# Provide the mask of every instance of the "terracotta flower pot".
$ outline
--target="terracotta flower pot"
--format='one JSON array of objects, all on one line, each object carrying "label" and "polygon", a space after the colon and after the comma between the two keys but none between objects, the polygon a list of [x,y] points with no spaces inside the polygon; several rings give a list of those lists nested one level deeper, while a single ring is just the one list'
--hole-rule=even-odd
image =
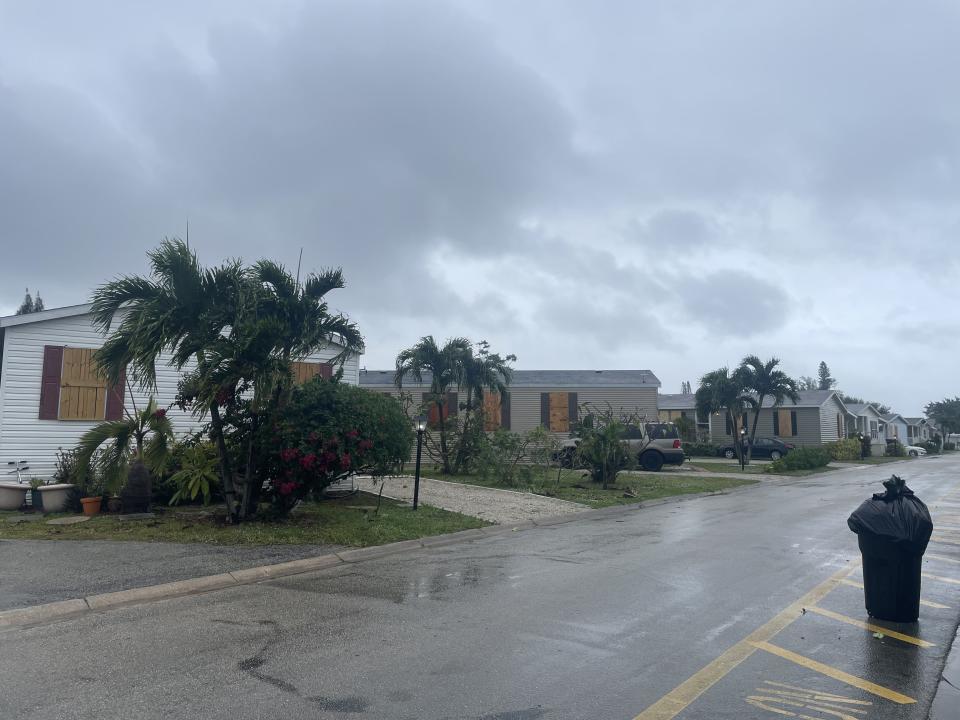
[{"label": "terracotta flower pot", "polygon": [[81,498],[81,503],[83,507],[83,515],[92,516],[97,514],[101,511],[102,499],[101,495],[96,497],[89,497]]}]

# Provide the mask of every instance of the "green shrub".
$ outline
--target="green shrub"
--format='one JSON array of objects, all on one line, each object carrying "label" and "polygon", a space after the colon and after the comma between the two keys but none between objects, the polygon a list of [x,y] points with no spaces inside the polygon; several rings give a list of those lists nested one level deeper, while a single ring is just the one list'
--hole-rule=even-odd
[{"label": "green shrub", "polygon": [[576,452],[575,462],[587,470],[592,481],[601,485],[605,491],[609,485],[615,484],[618,473],[634,466],[636,459],[630,451],[628,445],[622,439],[625,433],[626,424],[614,416],[613,412],[609,409],[603,412],[595,412],[585,418],[578,426],[577,433],[580,440]]},{"label": "green shrub", "polygon": [[787,471],[813,469],[827,466],[832,459],[830,452],[824,447],[806,447],[792,450],[781,459],[771,464],[770,468],[773,473]]},{"label": "green shrub", "polygon": [[180,459],[180,469],[169,477],[169,482],[177,489],[168,501],[169,505],[195,501],[200,497],[204,505],[208,505],[219,487],[219,455],[213,443],[206,442],[196,444],[185,449]]},{"label": "green shrub", "polygon": [[905,457],[906,453],[904,445],[896,440],[887,441],[886,454],[887,456],[900,457]]},{"label": "green shrub", "polygon": [[684,442],[683,447],[685,455],[692,457],[717,457],[719,454],[719,447],[711,443],[689,442],[691,443]]},{"label": "green shrub", "polygon": [[477,446],[477,456],[474,464],[478,475],[485,480],[491,480],[503,485],[514,486],[521,480],[517,471],[526,452],[527,444],[523,435],[501,428],[488,435],[485,434]]},{"label": "green shrub", "polygon": [[850,438],[826,444],[824,448],[829,452],[832,459],[838,461],[854,461],[860,459],[861,453],[861,444],[858,438]]},{"label": "green shrub", "polygon": [[265,457],[265,466],[260,472],[272,482],[269,497],[277,513],[285,514],[301,499],[309,495],[320,497],[324,487],[356,473],[379,476],[396,471],[409,458],[414,436],[412,425],[401,406],[394,398],[362,388],[318,377],[294,389],[290,402],[260,431],[261,457]]},{"label": "green shrub", "polygon": [[935,442],[928,440],[927,441],[917,442],[916,445],[925,449],[928,453],[935,454],[940,453],[939,445]]},{"label": "green shrub", "polygon": [[948,451],[956,451],[957,447],[956,443],[950,442],[945,442],[943,445],[943,450]]}]

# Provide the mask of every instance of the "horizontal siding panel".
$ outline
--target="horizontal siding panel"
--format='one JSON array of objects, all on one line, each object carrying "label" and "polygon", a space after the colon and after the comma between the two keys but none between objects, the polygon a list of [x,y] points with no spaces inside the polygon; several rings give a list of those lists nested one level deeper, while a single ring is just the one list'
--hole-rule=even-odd
[{"label": "horizontal siding panel", "polygon": [[[105,340],[91,325],[89,315],[83,315],[6,327],[0,383],[0,469],[5,470],[7,461],[24,459],[30,463],[30,475],[49,478],[54,471],[56,454],[59,448],[69,449],[75,446],[81,436],[97,423],[92,421],[38,420],[44,345],[62,345],[79,348],[100,348]],[[175,399],[181,373],[169,365],[170,355],[164,353],[157,362],[157,385],[155,396],[160,407],[168,407]],[[169,407],[168,414],[177,436],[198,430],[205,421],[175,407]],[[150,393],[142,391],[133,381],[133,399],[128,390],[125,400],[126,409],[145,407]],[[352,356],[344,364],[344,382],[357,385],[359,376],[359,356]],[[338,348],[331,346],[306,359],[317,362],[327,360],[337,354]],[[191,370],[192,363],[184,369]]]}]

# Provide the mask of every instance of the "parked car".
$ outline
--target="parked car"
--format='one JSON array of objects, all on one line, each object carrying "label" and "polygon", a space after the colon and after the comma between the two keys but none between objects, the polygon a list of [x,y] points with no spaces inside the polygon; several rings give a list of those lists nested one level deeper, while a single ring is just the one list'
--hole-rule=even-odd
[{"label": "parked car", "polygon": [[[775,438],[757,438],[752,445],[751,457],[756,458],[760,457],[769,458],[774,461],[778,460],[796,447],[795,446]],[[736,451],[733,444],[728,444],[721,447],[719,451],[722,456],[728,459],[732,459],[736,457]]]},{"label": "parked car", "polygon": [[923,447],[910,445],[905,445],[904,449],[907,455],[911,457],[916,457],[923,456],[927,454],[927,450]]},{"label": "parked car", "polygon": [[[647,423],[642,426],[626,424],[622,438],[627,444],[632,452],[636,453],[639,466],[644,470],[658,472],[664,464],[682,465],[685,459],[679,432],[674,423]],[[572,438],[564,442],[559,455],[559,460],[564,467],[574,467],[576,463],[576,448],[580,438]]]}]

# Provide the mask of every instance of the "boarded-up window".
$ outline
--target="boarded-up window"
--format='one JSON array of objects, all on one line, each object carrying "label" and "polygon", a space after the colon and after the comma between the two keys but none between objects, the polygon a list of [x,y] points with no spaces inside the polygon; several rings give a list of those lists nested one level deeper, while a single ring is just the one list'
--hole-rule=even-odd
[{"label": "boarded-up window", "polygon": [[780,409],[773,412],[773,429],[774,435],[779,437],[786,436],[796,436],[796,412],[784,409]]},{"label": "boarded-up window", "polygon": [[99,372],[97,365],[93,360],[94,349],[84,348],[64,348],[60,388],[59,409],[59,420],[103,420],[105,415],[107,392],[107,381]]},{"label": "boarded-up window", "polygon": [[572,424],[577,421],[577,393],[569,392],[550,392],[541,394],[541,424],[552,432],[570,432]]},{"label": "boarded-up window", "polygon": [[323,363],[300,361],[291,363],[291,367],[295,384],[300,385],[312,379],[318,375],[325,379],[332,379],[332,366],[328,363]]},{"label": "boarded-up window", "polygon": [[499,393],[493,392],[488,392],[483,397],[483,405],[484,431],[494,431],[501,427],[501,397]]},{"label": "boarded-up window", "polygon": [[[435,395],[431,393],[423,393],[422,397],[422,401],[427,411],[428,423],[429,427],[435,429],[439,427],[441,423],[440,407],[435,400]],[[445,401],[442,405],[442,418],[444,422],[451,416],[457,416],[458,392],[447,392]]]}]

